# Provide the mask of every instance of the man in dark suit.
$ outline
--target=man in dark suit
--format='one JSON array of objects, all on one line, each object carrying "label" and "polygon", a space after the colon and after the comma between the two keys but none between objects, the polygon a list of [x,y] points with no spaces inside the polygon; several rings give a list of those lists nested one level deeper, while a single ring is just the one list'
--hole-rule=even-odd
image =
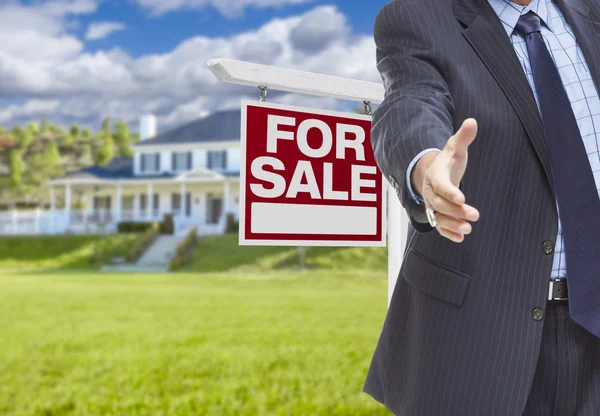
[{"label": "man in dark suit", "polygon": [[386,88],[385,100],[373,116],[372,141],[378,165],[395,189],[410,218],[408,240],[398,279],[363,389],[398,416],[517,416],[521,415],[600,416],[600,100],[597,89],[600,85],[600,0],[395,0],[383,7],[374,22],[378,67]]}]

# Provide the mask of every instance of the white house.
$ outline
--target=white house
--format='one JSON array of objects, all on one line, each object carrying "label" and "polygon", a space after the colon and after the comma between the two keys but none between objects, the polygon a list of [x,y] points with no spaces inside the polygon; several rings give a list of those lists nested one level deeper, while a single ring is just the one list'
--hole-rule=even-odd
[{"label": "white house", "polygon": [[105,167],[96,166],[70,173],[48,182],[51,204],[50,212],[39,211],[32,213],[12,212],[9,220],[0,221],[0,233],[80,233],[115,232],[120,221],[161,221],[166,213],[173,213],[177,233],[185,233],[191,226],[197,226],[200,235],[219,234],[225,232],[226,214],[231,213],[238,218],[238,204],[240,161],[240,111],[226,111],[216,113],[162,133],[156,134],[156,118],[150,114],[140,118],[140,140],[134,147],[134,157],[117,157]]}]

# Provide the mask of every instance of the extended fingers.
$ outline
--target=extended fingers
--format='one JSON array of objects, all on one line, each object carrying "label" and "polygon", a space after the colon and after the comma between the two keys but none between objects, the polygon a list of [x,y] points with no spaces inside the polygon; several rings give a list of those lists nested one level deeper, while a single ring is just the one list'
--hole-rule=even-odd
[{"label": "extended fingers", "polygon": [[447,215],[439,212],[436,212],[435,216],[438,230],[442,229],[451,233],[462,236],[466,234],[470,234],[472,231],[472,227],[469,223]]},{"label": "extended fingers", "polygon": [[478,218],[478,213],[476,209],[466,204],[459,205],[450,201],[438,194],[435,194],[427,200],[428,205],[435,211],[457,219],[469,221],[476,221]]}]

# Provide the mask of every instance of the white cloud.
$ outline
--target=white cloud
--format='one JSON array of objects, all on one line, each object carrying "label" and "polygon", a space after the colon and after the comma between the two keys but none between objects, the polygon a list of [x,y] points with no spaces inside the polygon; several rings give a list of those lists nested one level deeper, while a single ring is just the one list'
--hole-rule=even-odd
[{"label": "white cloud", "polygon": [[[31,31],[30,37],[13,41],[24,47],[30,45],[37,52],[29,53],[0,42],[0,90],[4,97],[34,98],[60,104],[54,107],[46,107],[48,119],[67,124],[75,122],[97,129],[104,117],[133,122],[132,127],[137,129],[137,120],[140,114],[151,112],[157,115],[160,129],[179,124],[209,112],[221,109],[239,108],[240,98],[258,99],[258,89],[219,83],[205,65],[209,59],[218,57],[243,60],[252,62],[377,82],[381,81],[375,66],[375,48],[372,36],[355,34],[342,13],[335,6],[319,6],[299,16],[275,19],[256,29],[229,37],[210,37],[199,36],[187,39],[169,52],[133,58],[120,48],[92,53],[84,52],[78,40],[62,32],[59,23],[52,32],[36,30],[37,24],[26,25],[23,19],[22,33]],[[341,102],[294,94],[278,95],[271,91],[268,97],[274,101],[325,108],[337,108]],[[8,124],[32,114],[32,119],[40,119],[30,106],[21,113],[14,112],[20,107],[11,108],[11,112],[2,113],[1,123]],[[47,51],[40,51],[31,43],[45,36]],[[317,22],[327,22],[324,28]]]},{"label": "white cloud", "polygon": [[0,123],[6,123],[6,121],[27,119],[43,117],[49,113],[56,111],[61,104],[59,100],[29,100],[23,106],[12,105],[0,110]]},{"label": "white cloud", "polygon": [[244,10],[251,7],[255,8],[278,7],[289,5],[304,4],[312,2],[314,0],[172,0],[168,1],[162,0],[135,0],[141,7],[149,11],[152,15],[159,16],[173,11],[185,9],[202,9],[210,6],[216,9],[222,14],[231,18],[241,16]]},{"label": "white cloud", "polygon": [[94,13],[97,6],[95,1],[89,0],[54,0],[27,6],[14,2],[0,4],[0,54],[5,54],[13,60],[33,61],[54,60],[64,60],[82,53],[83,45],[80,40],[66,32],[65,27],[70,23],[67,19],[71,16]]},{"label": "white cloud", "polygon": [[91,40],[97,40],[105,38],[111,34],[125,29],[126,25],[120,22],[114,22],[106,21],[104,22],[94,22],[89,25],[86,35],[86,39]]}]

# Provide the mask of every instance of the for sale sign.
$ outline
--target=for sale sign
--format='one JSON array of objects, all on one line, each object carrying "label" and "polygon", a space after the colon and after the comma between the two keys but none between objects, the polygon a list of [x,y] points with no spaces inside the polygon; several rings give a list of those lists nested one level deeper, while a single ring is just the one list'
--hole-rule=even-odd
[{"label": "for sale sign", "polygon": [[385,195],[382,175],[376,165],[370,141],[371,116],[311,109],[243,100],[242,105],[240,195],[240,245],[351,246],[385,246]]}]

